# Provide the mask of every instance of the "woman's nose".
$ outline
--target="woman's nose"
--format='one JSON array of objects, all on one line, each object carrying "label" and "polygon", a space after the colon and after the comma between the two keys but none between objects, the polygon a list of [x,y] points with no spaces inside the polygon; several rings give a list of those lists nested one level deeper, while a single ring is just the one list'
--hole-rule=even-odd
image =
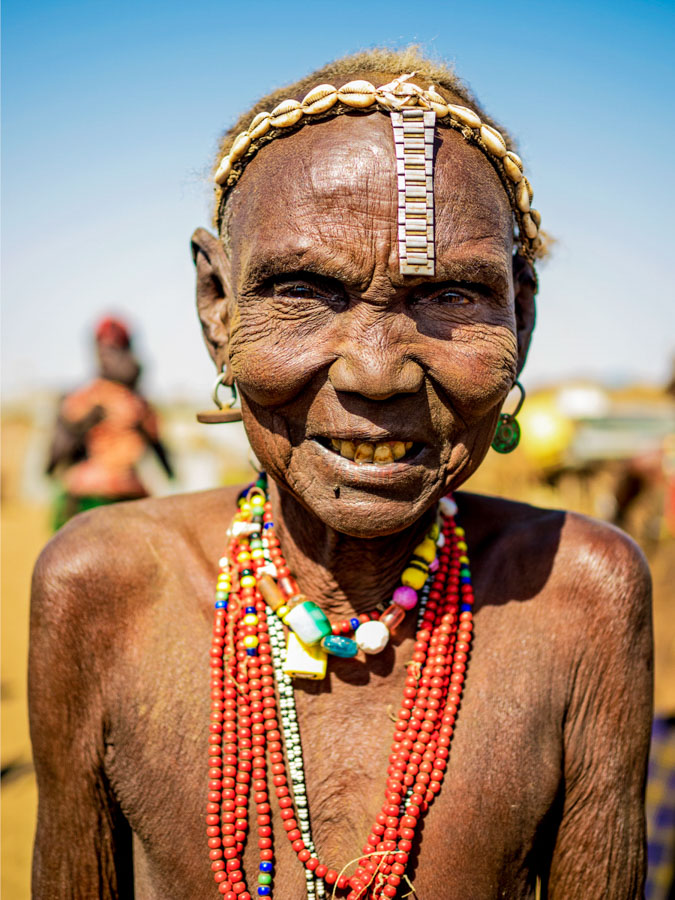
[{"label": "woman's nose", "polygon": [[400,345],[379,341],[373,336],[371,340],[365,339],[347,346],[343,345],[342,352],[329,368],[328,377],[335,390],[360,394],[369,399],[376,400],[384,400],[401,393],[408,394],[417,392],[423,387],[424,373],[420,365],[403,353]]}]

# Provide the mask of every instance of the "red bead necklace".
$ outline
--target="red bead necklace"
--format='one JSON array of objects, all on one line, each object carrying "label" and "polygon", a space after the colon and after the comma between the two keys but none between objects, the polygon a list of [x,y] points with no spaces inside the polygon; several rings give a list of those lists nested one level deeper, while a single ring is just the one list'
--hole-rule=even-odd
[{"label": "red bead necklace", "polygon": [[[443,515],[442,531],[445,541],[439,552],[439,565],[427,583],[403,697],[395,725],[383,803],[365,843],[356,869],[350,876],[322,863],[315,853],[307,820],[297,811],[304,793],[304,776],[299,776],[297,762],[290,777],[286,764],[282,734],[277,709],[275,663],[270,638],[277,647],[281,623],[272,615],[268,621],[266,605],[256,586],[256,574],[272,561],[279,580],[291,577],[272,526],[270,503],[251,508],[246,502],[235,518],[226,554],[221,558],[211,652],[211,718],[209,738],[209,787],[206,822],[211,869],[220,894],[229,900],[252,900],[241,866],[249,824],[249,801],[255,804],[260,864],[255,896],[272,896],[273,847],[267,764],[285,832],[307,874],[308,897],[325,897],[325,885],[348,892],[346,900],[397,897],[419,823],[441,787],[465,677],[473,627],[471,609],[473,598],[464,533],[455,523],[453,515]],[[265,547],[252,549],[248,534],[235,524],[254,520],[265,528]],[[343,630],[350,620],[333,627]]]}]

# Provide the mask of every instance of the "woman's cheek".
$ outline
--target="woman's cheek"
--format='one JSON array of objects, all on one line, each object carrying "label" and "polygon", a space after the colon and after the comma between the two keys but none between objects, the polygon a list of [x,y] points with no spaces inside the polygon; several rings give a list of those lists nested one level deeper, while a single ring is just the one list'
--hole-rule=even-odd
[{"label": "woman's cheek", "polygon": [[244,321],[237,324],[232,333],[230,343],[230,358],[233,374],[240,391],[262,406],[276,406],[287,403],[294,399],[312,379],[315,373],[325,365],[320,337],[316,336],[313,341],[301,339],[288,327],[278,328],[267,318],[256,324]]},{"label": "woman's cheek", "polygon": [[451,406],[465,422],[477,421],[483,418],[497,405],[502,403],[512,386],[516,376],[517,354],[517,343],[514,333],[507,327],[489,327],[473,326],[454,333],[451,341],[440,341],[428,361],[428,370],[431,377],[444,392]]}]

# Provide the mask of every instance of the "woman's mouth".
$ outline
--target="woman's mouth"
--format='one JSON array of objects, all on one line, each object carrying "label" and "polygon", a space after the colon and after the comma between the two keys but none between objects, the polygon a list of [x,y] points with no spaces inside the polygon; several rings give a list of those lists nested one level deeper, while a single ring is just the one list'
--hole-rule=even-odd
[{"label": "woman's mouth", "polygon": [[337,438],[330,438],[318,437],[314,438],[323,446],[337,454],[360,465],[373,465],[382,466],[397,462],[408,462],[422,449],[423,445],[415,442],[394,440],[373,442],[345,440]]}]

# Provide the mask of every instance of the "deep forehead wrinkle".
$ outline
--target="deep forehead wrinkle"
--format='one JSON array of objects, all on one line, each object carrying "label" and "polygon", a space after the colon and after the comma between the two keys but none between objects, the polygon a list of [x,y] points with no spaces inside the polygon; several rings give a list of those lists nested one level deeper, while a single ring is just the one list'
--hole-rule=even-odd
[{"label": "deep forehead wrinkle", "polygon": [[258,154],[242,177],[233,209],[233,245],[237,258],[239,290],[276,275],[307,271],[338,279],[363,291],[372,281],[385,277],[396,287],[443,281],[468,281],[485,283],[499,289],[510,276],[512,244],[511,207],[496,174],[478,149],[467,145],[461,136],[450,132],[438,143],[436,164],[437,274],[434,278],[402,276],[398,274],[397,205],[394,152],[390,121],[385,117],[349,120],[345,117],[309,128],[269,145]]}]

